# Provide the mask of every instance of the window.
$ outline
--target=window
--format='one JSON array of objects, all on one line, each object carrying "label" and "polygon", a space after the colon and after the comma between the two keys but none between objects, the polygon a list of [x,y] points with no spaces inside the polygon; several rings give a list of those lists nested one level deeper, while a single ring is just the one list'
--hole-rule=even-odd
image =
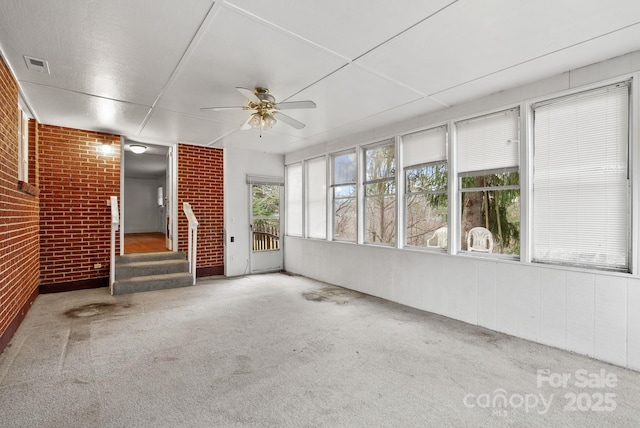
[{"label": "window", "polygon": [[534,105],[534,190],[533,213],[533,261],[625,271],[629,271],[630,233],[629,219],[630,203],[628,178],[629,88],[627,82],[548,101]]},{"label": "window", "polygon": [[287,234],[291,236],[302,236],[302,163],[297,163],[287,166],[286,197],[286,214]]},{"label": "window", "polygon": [[443,249],[447,249],[448,177],[448,166],[446,160],[446,126],[419,132],[402,137],[404,165],[411,165],[405,168],[405,234],[407,246],[425,247]]},{"label": "window", "polygon": [[396,230],[396,214],[395,143],[386,142],[382,145],[378,145],[364,149],[365,172],[364,185],[365,191],[364,210],[365,222],[365,242],[372,243],[395,244]]},{"label": "window", "polygon": [[331,156],[332,166],[332,180],[331,185],[332,189],[333,235],[333,240],[357,241],[357,217],[356,184],[357,164],[355,151],[348,152],[334,155]]},{"label": "window", "polygon": [[320,157],[306,162],[306,191],[307,237],[315,238],[326,239],[326,200],[327,196],[326,189],[326,161],[325,157]]},{"label": "window", "polygon": [[18,112],[19,121],[18,122],[18,180],[21,181],[28,182],[28,152],[29,154],[28,146],[29,138],[28,140],[29,132],[29,118],[19,107]]},{"label": "window", "polygon": [[252,251],[256,252],[261,251],[279,250],[281,246],[280,243],[280,195],[281,185],[277,184],[259,184],[255,183],[251,185],[252,207],[251,227],[252,233]]},{"label": "window", "polygon": [[519,173],[519,108],[474,118],[456,123],[459,188],[460,192],[461,246],[462,251],[506,254],[519,257],[520,247],[520,196]]}]

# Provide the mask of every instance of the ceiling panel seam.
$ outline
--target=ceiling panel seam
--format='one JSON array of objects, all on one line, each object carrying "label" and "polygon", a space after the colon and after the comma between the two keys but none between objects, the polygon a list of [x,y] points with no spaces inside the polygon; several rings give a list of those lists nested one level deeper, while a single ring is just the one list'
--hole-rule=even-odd
[{"label": "ceiling panel seam", "polygon": [[214,123],[227,124],[235,123],[234,121],[228,120],[219,120],[197,115],[195,114],[186,112],[173,110],[159,107],[155,107],[154,111],[162,112],[166,112],[174,114],[177,114],[182,116]]},{"label": "ceiling panel seam", "polygon": [[206,144],[207,146],[211,146],[222,140],[230,135],[231,135],[236,132],[240,132],[239,128],[235,130],[231,131],[213,140]]},{"label": "ceiling panel seam", "polygon": [[[309,136],[305,139],[319,139],[321,135],[329,133],[341,128],[349,127],[357,123],[382,115],[391,111],[411,104],[419,101],[424,98],[419,98],[410,101],[404,102],[395,106],[389,108],[361,118],[341,125],[339,127],[329,130],[323,131]],[[326,142],[330,142],[333,140],[325,141]],[[386,137],[381,139],[388,138]]]},{"label": "ceiling panel seam", "polygon": [[149,104],[144,104],[113,98],[90,93],[81,91],[74,90],[58,86],[49,85],[41,83],[24,80],[18,80],[19,84],[23,83],[42,87],[75,94],[91,97],[120,103],[128,105],[150,108]]},{"label": "ceiling panel seam", "polygon": [[346,64],[345,64],[313,82],[288,97],[284,98],[281,102],[285,102],[296,96],[298,94],[308,89],[332,75],[350,65],[350,63]]},{"label": "ceiling panel seam", "polygon": [[422,97],[427,97],[427,94],[419,90],[399,81],[388,76],[383,73],[363,64],[359,63],[354,63],[353,65],[361,68],[388,81],[411,91],[417,94]]},{"label": "ceiling panel seam", "polygon": [[[573,44],[545,53],[509,66],[466,81],[438,91],[428,95],[429,97],[433,97],[446,91],[460,87],[465,85],[500,73],[548,56],[585,44],[593,41],[616,33],[630,28],[639,25],[640,21],[608,32],[607,32]],[[570,70],[564,70],[560,73],[565,72]]]},{"label": "ceiling panel seam", "polygon": [[150,110],[145,117],[137,131],[135,136],[140,136],[150,119],[155,107],[176,79],[179,73],[185,65],[188,59],[194,51],[202,39],[207,29],[215,17],[221,9],[221,3],[216,1],[212,5],[193,36],[184,52],[170,76],[153,103]]},{"label": "ceiling panel seam", "polygon": [[242,14],[256,21],[267,25],[278,31],[301,41],[313,47],[317,48],[346,62],[351,63],[351,59],[330,49],[304,37],[294,32],[258,16],[231,3],[225,2],[225,6]]},{"label": "ceiling panel seam", "polygon": [[362,58],[377,49],[395,39],[428,20],[440,13],[454,4],[458,2],[458,0],[455,0],[450,3],[446,5],[424,18],[406,28],[382,42],[361,54],[353,59],[354,62]]}]

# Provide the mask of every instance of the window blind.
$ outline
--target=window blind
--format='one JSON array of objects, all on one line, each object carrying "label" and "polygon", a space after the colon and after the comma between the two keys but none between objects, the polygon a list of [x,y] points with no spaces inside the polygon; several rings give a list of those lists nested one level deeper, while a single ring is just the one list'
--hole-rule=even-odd
[{"label": "window blind", "polygon": [[403,158],[403,165],[407,166],[428,163],[447,159],[446,146],[446,126],[438,127],[402,136]]},{"label": "window blind", "polygon": [[265,176],[257,175],[253,175],[247,174],[246,179],[247,184],[266,185],[275,185],[284,186],[284,177]]},{"label": "window blind", "polygon": [[456,123],[457,152],[458,172],[498,170],[499,169],[517,167],[519,163],[519,108],[509,110],[461,121]]},{"label": "window blind", "polygon": [[294,236],[302,236],[302,163],[298,163],[287,166],[286,185],[286,204],[287,234]]},{"label": "window blind", "polygon": [[629,90],[626,82],[534,105],[534,179],[533,232],[534,246],[533,257],[535,261],[575,265],[618,270],[628,270],[630,236],[629,217],[630,207],[628,183],[628,126]]},{"label": "window blind", "polygon": [[307,190],[306,194],[307,200],[307,236],[313,238],[317,238],[326,239],[326,202],[327,198],[326,187],[326,161],[325,157],[320,157],[306,162],[307,186]]}]

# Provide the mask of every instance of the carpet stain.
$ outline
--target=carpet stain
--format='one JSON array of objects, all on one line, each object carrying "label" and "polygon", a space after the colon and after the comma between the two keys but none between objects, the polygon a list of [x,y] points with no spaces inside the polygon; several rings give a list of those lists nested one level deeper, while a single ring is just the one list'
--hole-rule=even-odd
[{"label": "carpet stain", "polygon": [[329,286],[320,289],[312,290],[308,290],[302,293],[305,299],[311,301],[316,301],[320,302],[324,301],[333,302],[337,304],[347,304],[352,300],[363,297],[365,294],[343,288],[334,286]]},{"label": "carpet stain", "polygon": [[66,311],[64,315],[69,318],[82,318],[91,317],[108,313],[112,312],[119,309],[124,309],[132,307],[130,304],[97,303],[91,304],[83,305]]},{"label": "carpet stain", "polygon": [[472,330],[471,333],[472,334],[485,342],[494,346],[499,346],[499,344],[505,336],[488,331],[484,330]]},{"label": "carpet stain", "polygon": [[233,373],[234,375],[251,374],[253,371],[251,367],[252,363],[251,358],[245,355],[239,355],[235,357],[236,365],[237,366]]},{"label": "carpet stain", "polygon": [[161,362],[174,362],[179,360],[179,358],[177,357],[154,357],[153,360],[154,363]]},{"label": "carpet stain", "polygon": [[69,336],[69,343],[72,344],[77,342],[81,342],[86,341],[90,339],[90,333],[88,325],[84,324],[76,328],[72,329]]}]

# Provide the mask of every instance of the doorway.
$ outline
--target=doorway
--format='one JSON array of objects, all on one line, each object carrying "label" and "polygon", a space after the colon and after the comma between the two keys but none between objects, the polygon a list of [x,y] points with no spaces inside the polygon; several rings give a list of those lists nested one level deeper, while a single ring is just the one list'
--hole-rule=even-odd
[{"label": "doorway", "polygon": [[[170,147],[141,143],[125,140],[123,146],[122,166],[123,172],[121,199],[122,232],[123,254],[146,252],[159,252],[172,250],[168,240],[168,229],[171,196],[170,187],[168,163]],[[145,149],[141,152],[134,152],[135,148]]]},{"label": "doorway", "polygon": [[251,243],[251,274],[283,270],[283,258],[281,232],[282,220],[280,216],[283,188],[280,184],[262,183],[251,183],[250,187],[251,213],[250,229]]}]

